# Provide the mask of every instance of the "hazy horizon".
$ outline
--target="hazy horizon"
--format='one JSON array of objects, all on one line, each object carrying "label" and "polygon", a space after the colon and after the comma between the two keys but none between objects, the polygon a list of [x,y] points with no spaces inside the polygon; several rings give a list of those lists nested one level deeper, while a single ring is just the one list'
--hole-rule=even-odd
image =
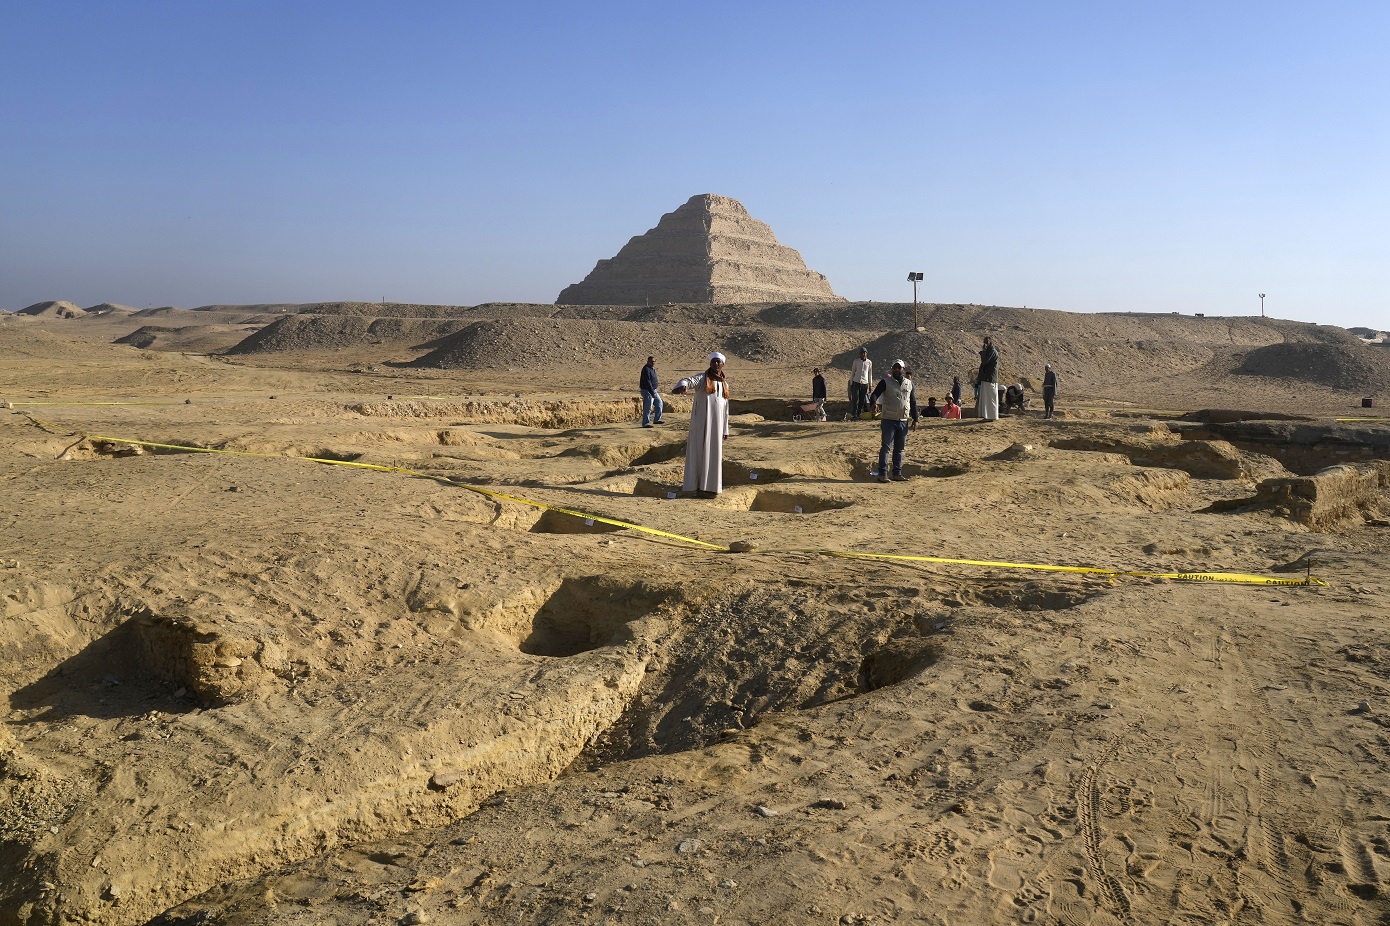
[{"label": "hazy horizon", "polygon": [[502,301],[546,303],[696,193],[732,195],[850,301],[910,302],[907,271],[923,271],[922,301],[1097,311],[1259,316],[1262,291],[1269,317],[1385,330],[1390,324],[1390,114],[1380,98],[1390,81],[1390,7],[1373,3],[1173,3],[1145,9],[1095,2],[869,3],[852,8],[713,2],[692,8],[621,3],[532,5],[176,3],[141,0],[125,4],[8,5],[0,14],[12,50],[0,62],[0,168],[9,181],[0,206],[0,306],[14,310],[49,299],[137,306],[373,301],[463,305]]}]

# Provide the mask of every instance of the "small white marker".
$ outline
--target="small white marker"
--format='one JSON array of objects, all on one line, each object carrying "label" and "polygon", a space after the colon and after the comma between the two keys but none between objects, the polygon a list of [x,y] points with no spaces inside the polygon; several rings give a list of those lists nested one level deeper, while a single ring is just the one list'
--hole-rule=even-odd
[{"label": "small white marker", "polygon": [[677,499],[677,492],[668,492],[666,496],[669,499]]},{"label": "small white marker", "polygon": [[750,472],[749,476],[750,480],[756,481],[759,477],[759,474],[755,472]]},{"label": "small white marker", "polygon": [[593,526],[595,521],[591,518],[585,520],[585,526]]},{"label": "small white marker", "polygon": [[804,513],[802,506],[796,505],[793,509],[795,513],[800,514]]}]

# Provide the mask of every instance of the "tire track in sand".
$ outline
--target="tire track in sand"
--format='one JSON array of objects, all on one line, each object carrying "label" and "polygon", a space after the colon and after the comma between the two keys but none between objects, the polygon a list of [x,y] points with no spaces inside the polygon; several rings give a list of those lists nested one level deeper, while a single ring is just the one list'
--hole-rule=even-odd
[{"label": "tire track in sand", "polygon": [[1079,776],[1075,792],[1078,820],[1083,834],[1086,854],[1100,886],[1098,896],[1105,911],[1127,924],[1134,924],[1131,902],[1120,881],[1107,871],[1102,850],[1103,830],[1101,823],[1101,799],[1100,774],[1105,765],[1121,751],[1125,741],[1124,733],[1112,739],[1100,757],[1084,769]]}]

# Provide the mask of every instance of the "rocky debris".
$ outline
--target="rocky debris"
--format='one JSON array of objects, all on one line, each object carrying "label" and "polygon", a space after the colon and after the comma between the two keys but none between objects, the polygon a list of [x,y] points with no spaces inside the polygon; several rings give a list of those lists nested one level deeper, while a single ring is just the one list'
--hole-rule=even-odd
[{"label": "rocky debris", "polygon": [[289,665],[276,630],[255,625],[230,615],[201,616],[177,608],[157,614],[142,608],[133,618],[141,659],[146,670],[168,682],[185,686],[202,702],[214,704],[227,703],[250,695],[274,676],[288,671]]},{"label": "rocky debris", "polygon": [[612,259],[601,260],[584,280],[568,287],[556,298],[557,304],[583,304],[720,303],[785,300],[808,301],[838,301],[824,275],[808,270],[798,252],[779,243],[768,225],[752,218],[738,200],[712,194],[693,195],[684,205],[662,216],[656,227],[630,240]]},{"label": "rocky debris", "polygon": [[1375,461],[1366,463],[1338,465],[1323,470],[1311,476],[1266,479],[1260,482],[1254,498],[1223,500],[1212,504],[1208,511],[1243,510],[1266,510],[1316,529],[1328,529],[1349,518],[1364,518],[1377,515],[1390,504],[1390,462]]}]

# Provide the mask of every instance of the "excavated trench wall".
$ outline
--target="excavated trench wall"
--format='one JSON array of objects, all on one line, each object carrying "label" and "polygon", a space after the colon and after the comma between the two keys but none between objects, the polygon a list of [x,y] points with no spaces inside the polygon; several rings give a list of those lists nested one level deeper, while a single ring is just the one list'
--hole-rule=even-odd
[{"label": "excavated trench wall", "polygon": [[1267,479],[1259,484],[1255,498],[1240,503],[1241,507],[1265,508],[1316,529],[1330,528],[1348,518],[1373,512],[1385,506],[1390,488],[1390,462],[1377,462],[1334,466],[1323,470],[1312,476]]}]

